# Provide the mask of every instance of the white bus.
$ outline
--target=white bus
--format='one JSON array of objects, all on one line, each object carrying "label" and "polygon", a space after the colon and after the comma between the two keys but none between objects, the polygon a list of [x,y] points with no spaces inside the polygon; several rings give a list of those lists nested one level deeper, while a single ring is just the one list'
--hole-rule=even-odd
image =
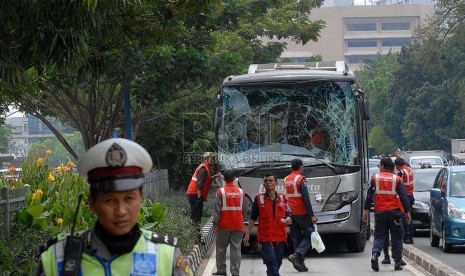
[{"label": "white bus", "polygon": [[[255,64],[250,66],[248,74],[227,77],[218,95],[218,106],[216,114],[216,131],[218,147],[218,159],[222,169],[234,169],[239,176],[239,184],[248,196],[249,212],[251,211],[251,202],[257,194],[264,191],[262,186],[264,174],[272,172],[278,177],[279,186],[277,191],[284,192],[283,179],[291,171],[290,163],[293,158],[303,159],[308,190],[315,214],[318,219],[318,229],[323,238],[340,239],[346,243],[349,252],[363,252],[368,236],[367,225],[362,223],[362,212],[368,180],[368,156],[367,123],[369,117],[366,96],[353,73],[348,71],[344,62],[310,62],[299,64]],[[247,215],[245,223],[249,223]]]}]

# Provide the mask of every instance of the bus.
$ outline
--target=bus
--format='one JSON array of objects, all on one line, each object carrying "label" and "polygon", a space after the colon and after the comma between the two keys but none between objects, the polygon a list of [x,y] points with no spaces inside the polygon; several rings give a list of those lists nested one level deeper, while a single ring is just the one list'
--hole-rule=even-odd
[{"label": "bus", "polygon": [[[369,119],[369,111],[367,97],[358,80],[342,60],[334,62],[310,62],[294,64],[279,63],[273,64],[254,64],[250,66],[247,74],[227,77],[218,93],[218,103],[215,119],[215,129],[218,148],[218,162],[221,170],[233,169],[238,176],[238,183],[247,195],[247,214],[244,222],[247,228],[253,200],[258,193],[264,192],[263,184],[263,174],[274,173],[278,179],[277,192],[285,193],[283,178],[291,172],[290,165],[292,159],[299,158],[304,162],[304,172],[313,209],[318,220],[318,231],[323,238],[340,239],[345,243],[349,252],[362,252],[369,237],[369,223],[362,223],[362,213],[368,181],[368,152],[367,123]],[[256,234],[256,226],[252,234]]]}]

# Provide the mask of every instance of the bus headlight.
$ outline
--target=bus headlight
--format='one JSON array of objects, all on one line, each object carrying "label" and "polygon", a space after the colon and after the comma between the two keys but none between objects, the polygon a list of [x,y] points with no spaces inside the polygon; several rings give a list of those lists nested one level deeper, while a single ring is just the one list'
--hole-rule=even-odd
[{"label": "bus headlight", "polygon": [[323,211],[332,211],[337,210],[348,204],[349,204],[359,198],[359,191],[350,191],[352,192],[348,192],[333,194],[328,198],[322,210]]}]

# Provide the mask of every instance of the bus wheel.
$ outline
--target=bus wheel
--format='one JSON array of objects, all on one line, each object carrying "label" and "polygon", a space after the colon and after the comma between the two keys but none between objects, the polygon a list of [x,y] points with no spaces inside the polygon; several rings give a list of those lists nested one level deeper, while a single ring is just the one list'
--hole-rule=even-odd
[{"label": "bus wheel", "polygon": [[360,232],[360,233],[348,235],[345,242],[349,253],[356,253],[363,252],[366,244],[367,239],[365,238],[367,237],[366,232],[366,227],[365,229]]}]

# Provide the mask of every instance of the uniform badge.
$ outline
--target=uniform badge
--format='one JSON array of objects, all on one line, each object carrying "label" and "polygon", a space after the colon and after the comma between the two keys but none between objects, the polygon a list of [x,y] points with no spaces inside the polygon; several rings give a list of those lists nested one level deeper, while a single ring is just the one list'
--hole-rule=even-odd
[{"label": "uniform badge", "polygon": [[183,255],[180,255],[177,260],[177,264],[176,265],[177,267],[181,267],[183,259],[184,259]]},{"label": "uniform badge", "polygon": [[124,166],[127,161],[127,155],[124,149],[119,145],[115,143],[108,149],[108,150],[106,154],[106,162],[109,167],[111,167]]},{"label": "uniform badge", "polygon": [[133,270],[131,274],[132,275],[156,275],[156,255],[152,253],[134,253],[133,260]]}]

